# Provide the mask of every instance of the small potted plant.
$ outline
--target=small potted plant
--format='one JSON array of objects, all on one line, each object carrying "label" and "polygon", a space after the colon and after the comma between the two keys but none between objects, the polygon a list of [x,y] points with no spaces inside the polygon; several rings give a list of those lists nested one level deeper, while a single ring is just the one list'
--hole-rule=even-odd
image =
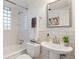
[{"label": "small potted plant", "polygon": [[64,35],[63,40],[64,40],[64,44],[65,46],[69,46],[69,36],[68,35]]}]

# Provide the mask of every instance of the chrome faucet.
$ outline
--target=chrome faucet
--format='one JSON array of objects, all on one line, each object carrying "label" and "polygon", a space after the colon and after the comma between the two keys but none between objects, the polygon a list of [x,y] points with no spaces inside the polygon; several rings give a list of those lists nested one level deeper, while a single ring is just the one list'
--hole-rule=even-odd
[{"label": "chrome faucet", "polygon": [[60,41],[57,37],[56,35],[53,39],[53,43],[60,44]]}]

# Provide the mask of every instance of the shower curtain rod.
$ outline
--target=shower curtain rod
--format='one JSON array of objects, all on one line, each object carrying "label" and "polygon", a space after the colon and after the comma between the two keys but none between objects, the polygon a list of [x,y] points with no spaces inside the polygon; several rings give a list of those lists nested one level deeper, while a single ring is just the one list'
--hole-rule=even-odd
[{"label": "shower curtain rod", "polygon": [[23,8],[27,10],[29,8],[26,8],[22,6],[18,5],[15,3],[9,0],[4,0],[6,1],[19,7]]}]

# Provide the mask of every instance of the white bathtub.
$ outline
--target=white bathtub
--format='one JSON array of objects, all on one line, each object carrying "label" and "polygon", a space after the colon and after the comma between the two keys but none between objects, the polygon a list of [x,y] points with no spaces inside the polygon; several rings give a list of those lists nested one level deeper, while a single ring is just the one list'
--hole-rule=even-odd
[{"label": "white bathtub", "polygon": [[25,50],[22,46],[18,45],[12,45],[14,46],[5,47],[3,52],[4,56],[3,54],[3,59],[15,59],[18,55],[23,54],[21,53]]}]

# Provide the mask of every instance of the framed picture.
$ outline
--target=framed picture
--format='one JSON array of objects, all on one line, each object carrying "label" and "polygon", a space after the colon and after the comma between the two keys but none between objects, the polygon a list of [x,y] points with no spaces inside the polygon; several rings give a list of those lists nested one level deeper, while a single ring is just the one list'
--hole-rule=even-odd
[{"label": "framed picture", "polygon": [[55,17],[49,18],[48,24],[51,26],[58,25],[61,23],[59,22],[60,20],[58,15],[57,17]]},{"label": "framed picture", "polygon": [[71,27],[72,25],[72,17],[71,13],[72,15],[71,8],[72,10],[71,5],[70,1],[72,0],[57,0],[57,1],[49,3],[48,2],[47,9],[47,26],[48,28],[59,27]]}]

